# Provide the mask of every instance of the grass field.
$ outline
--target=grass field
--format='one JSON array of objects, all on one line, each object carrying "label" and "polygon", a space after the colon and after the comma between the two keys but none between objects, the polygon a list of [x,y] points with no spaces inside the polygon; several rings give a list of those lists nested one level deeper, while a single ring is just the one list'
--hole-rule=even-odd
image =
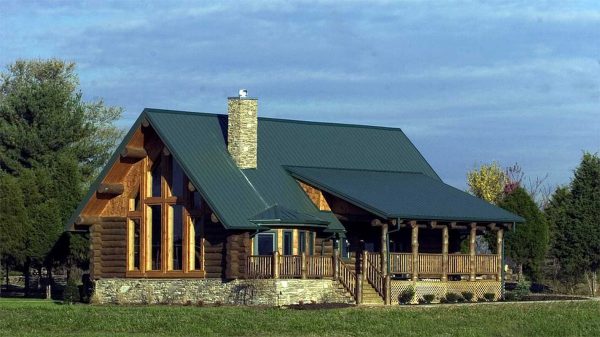
[{"label": "grass field", "polygon": [[0,336],[202,336],[206,335],[225,336],[374,336],[382,335],[423,336],[600,336],[600,301],[550,303],[533,303],[454,305],[435,307],[348,308],[340,309],[307,310],[237,307],[113,306],[64,305],[36,300],[1,300],[0,301]]}]

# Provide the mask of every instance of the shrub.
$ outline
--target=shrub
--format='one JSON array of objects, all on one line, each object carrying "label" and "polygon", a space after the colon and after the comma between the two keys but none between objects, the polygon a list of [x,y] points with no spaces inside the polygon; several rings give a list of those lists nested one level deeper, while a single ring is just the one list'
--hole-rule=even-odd
[{"label": "shrub", "polygon": [[440,303],[444,304],[447,303],[448,303],[448,301],[446,297],[440,297]]},{"label": "shrub", "polygon": [[402,291],[399,296],[398,299],[401,304],[408,304],[412,301],[415,294],[415,291],[412,287],[408,289]]},{"label": "shrub", "polygon": [[435,295],[433,294],[425,294],[424,296],[423,294],[423,299],[425,303],[429,304],[435,300]]},{"label": "shrub", "polygon": [[517,298],[516,294],[512,291],[506,291],[505,295],[504,296],[504,300],[507,301],[513,301],[517,300]]},{"label": "shrub", "polygon": [[446,294],[446,299],[448,303],[456,303],[464,300],[462,296],[461,295],[457,293],[450,292]]},{"label": "shrub", "polygon": [[518,300],[521,300],[526,296],[530,294],[530,290],[531,284],[530,282],[524,280],[520,280],[517,284],[515,288],[512,292],[513,292],[516,298],[514,299]]},{"label": "shrub", "polygon": [[495,294],[493,293],[485,293],[483,296],[483,298],[487,301],[492,302],[490,301],[494,301],[495,297]]},{"label": "shrub", "polygon": [[463,297],[466,302],[471,302],[473,300],[474,296],[475,295],[471,292],[461,292],[462,297]]},{"label": "shrub", "polygon": [[204,301],[202,300],[198,300],[196,304],[199,308],[200,307],[204,306]]},{"label": "shrub", "polygon": [[75,280],[69,279],[64,289],[63,298],[63,302],[67,304],[72,304],[80,301],[80,290]]}]

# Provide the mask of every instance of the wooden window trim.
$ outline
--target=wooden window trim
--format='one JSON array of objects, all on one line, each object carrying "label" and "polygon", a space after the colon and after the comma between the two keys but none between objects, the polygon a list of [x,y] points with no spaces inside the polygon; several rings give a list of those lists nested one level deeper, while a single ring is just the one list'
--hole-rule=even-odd
[{"label": "wooden window trim", "polygon": [[[190,265],[188,253],[194,253],[194,247],[190,247],[189,228],[192,224],[192,217],[201,218],[204,213],[204,201],[201,209],[193,209],[191,194],[188,188],[189,179],[184,174],[182,196],[171,196],[171,190],[168,179],[173,158],[162,150],[153,160],[147,156],[142,163],[142,169],[138,191],[140,198],[140,210],[134,211],[128,211],[127,218],[127,238],[126,277],[139,278],[204,278],[206,274],[204,267],[204,228],[201,224],[201,257],[200,270],[196,270]],[[169,270],[172,258],[170,252],[170,208],[176,205],[183,205],[182,222],[183,229],[182,270]],[[161,207],[161,270],[150,270],[152,261],[148,259],[148,250],[152,248],[148,235],[150,231],[148,220],[148,207],[153,205]],[[131,270],[132,263],[130,255],[132,251],[129,226],[131,219],[138,219],[140,223],[140,270]],[[159,156],[160,157],[161,169],[161,197],[149,197],[148,175],[151,174],[152,166]]]}]

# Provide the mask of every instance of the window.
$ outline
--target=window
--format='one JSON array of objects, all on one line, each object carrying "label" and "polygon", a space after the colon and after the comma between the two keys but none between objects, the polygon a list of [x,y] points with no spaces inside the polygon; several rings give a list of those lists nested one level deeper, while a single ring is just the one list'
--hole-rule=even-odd
[{"label": "window", "polygon": [[256,255],[272,255],[275,250],[275,233],[261,233],[256,235]]},{"label": "window", "polygon": [[184,174],[182,169],[175,159],[172,158],[171,163],[170,173],[171,173],[169,181],[170,186],[171,190],[171,195],[174,196],[183,197],[185,185],[184,187]]},{"label": "window", "polygon": [[293,255],[293,232],[291,231],[284,231],[283,234],[283,255]]},{"label": "window", "polygon": [[152,205],[148,207],[148,213],[147,220],[149,221],[148,225],[149,231],[149,237],[148,242],[150,243],[149,247],[150,263],[149,270],[161,270],[162,236],[162,231],[161,218],[162,218],[160,205]]},{"label": "window", "polygon": [[162,173],[162,169],[160,157],[155,162],[150,172],[148,179],[148,183],[149,191],[148,196],[153,197],[161,197]]},{"label": "window", "polygon": [[299,254],[307,253],[306,252],[306,246],[307,236],[305,231],[300,231],[299,234],[299,243],[298,241],[299,247]]},{"label": "window", "polygon": [[201,205],[202,199],[199,193],[189,192],[188,187],[188,179],[182,169],[168,152],[161,152],[150,166],[148,158],[144,162],[144,170],[138,193],[130,197],[129,201],[128,224],[128,272],[131,277],[149,276],[162,276],[168,277],[201,276],[204,270],[203,253],[203,222],[201,218],[200,208],[194,205]]},{"label": "window", "polygon": [[343,238],[341,240],[340,238],[340,243],[341,257],[345,259],[351,258],[350,257],[350,246],[349,241]]},{"label": "window", "polygon": [[183,264],[183,205],[174,205],[169,207],[169,224],[168,222],[169,230],[169,270],[182,270]]},{"label": "window", "polygon": [[202,224],[203,218],[194,218],[190,221],[189,234],[190,241],[189,248],[190,246],[189,265],[189,270],[203,270],[202,252],[203,242]]}]

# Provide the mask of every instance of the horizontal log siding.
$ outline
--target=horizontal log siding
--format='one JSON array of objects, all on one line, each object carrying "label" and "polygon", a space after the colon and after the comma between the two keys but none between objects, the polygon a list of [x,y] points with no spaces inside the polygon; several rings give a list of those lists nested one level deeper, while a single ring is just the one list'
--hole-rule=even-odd
[{"label": "horizontal log siding", "polygon": [[227,233],[221,223],[213,223],[208,220],[205,224],[204,234],[205,234],[204,248],[205,254],[205,269],[207,278],[225,278],[225,274],[227,243]]},{"label": "horizontal log siding", "polygon": [[246,265],[247,257],[250,256],[250,237],[248,232],[230,232],[227,237],[226,246],[226,268],[225,277],[228,279],[235,279],[244,277],[246,273]]},{"label": "horizontal log siding", "polygon": [[127,253],[127,223],[125,217],[121,220],[101,222],[94,224],[91,228],[91,240],[90,244],[91,252],[91,275],[94,279],[118,277],[125,277],[127,267],[126,263]]}]

